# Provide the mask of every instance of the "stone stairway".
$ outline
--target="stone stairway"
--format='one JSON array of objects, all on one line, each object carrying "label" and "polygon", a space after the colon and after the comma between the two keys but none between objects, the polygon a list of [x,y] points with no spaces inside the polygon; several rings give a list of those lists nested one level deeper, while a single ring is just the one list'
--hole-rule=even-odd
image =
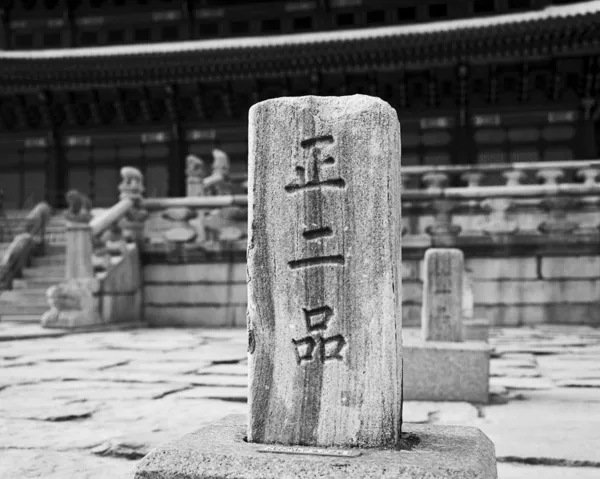
[{"label": "stone stairway", "polygon": [[[0,321],[8,321],[39,322],[41,316],[48,308],[46,301],[46,290],[51,286],[64,280],[66,255],[65,234],[65,224],[61,212],[51,218],[46,229],[46,244],[43,254],[32,258],[29,266],[23,270],[23,274],[21,278],[13,280],[13,290],[0,292]],[[3,247],[7,248],[9,243],[0,245],[0,256],[4,253]]]}]

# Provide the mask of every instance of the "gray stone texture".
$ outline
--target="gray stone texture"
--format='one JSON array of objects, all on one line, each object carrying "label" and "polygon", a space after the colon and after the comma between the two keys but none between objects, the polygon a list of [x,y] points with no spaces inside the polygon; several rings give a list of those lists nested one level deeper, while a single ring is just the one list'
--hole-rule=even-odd
[{"label": "gray stone texture", "polygon": [[465,342],[461,343],[432,341],[433,342],[405,342],[403,349],[404,359],[404,400],[439,401],[464,401],[478,403],[487,403],[489,394],[489,373],[490,349],[488,345],[482,342]]},{"label": "gray stone texture", "polygon": [[361,456],[351,458],[265,453],[258,452],[264,445],[245,442],[246,417],[242,416],[228,416],[222,420],[153,451],[140,462],[135,475],[135,479],[199,479],[203,478],[220,479],[313,479],[317,477],[348,479],[356,478],[483,479],[497,478],[494,444],[476,428],[450,426],[438,426],[407,424],[403,426],[403,432],[414,434],[421,440],[411,451],[361,449]]},{"label": "gray stone texture", "polygon": [[[135,450],[137,457],[159,445],[194,431],[228,414],[246,414],[248,387],[233,386],[246,365],[247,333],[245,329],[147,329],[79,334],[59,333],[63,337],[47,338],[44,334],[58,330],[44,330],[37,324],[37,339],[0,342],[0,477],[10,479],[41,477],[45,479],[132,479],[136,462],[125,457],[138,443],[144,446]],[[490,405],[474,406],[460,402],[403,402],[404,422],[475,426],[493,439],[499,459],[498,472],[500,478],[589,479],[598,476],[598,430],[592,414],[600,408],[600,387],[562,387],[555,381],[550,381],[551,389],[524,390],[500,387],[494,389],[497,401]],[[531,328],[491,328],[489,344],[507,349],[511,344],[532,353],[498,353],[491,359],[491,367],[504,376],[492,378],[509,384],[518,379],[526,383],[541,378],[517,377],[523,371],[537,371],[545,381],[556,378],[575,380],[585,377],[599,377],[600,331],[589,327],[546,326]],[[32,325],[1,320],[0,329],[6,336],[21,337]],[[220,387],[202,385],[208,377],[225,383],[225,376],[231,376],[231,383]],[[403,329],[403,336],[413,335],[418,338],[420,331]],[[108,457],[98,457],[100,445]],[[539,466],[521,465],[526,462],[544,464]],[[91,380],[101,374],[102,380]]]},{"label": "gray stone texture", "polygon": [[422,324],[423,340],[428,341],[454,341],[459,342],[463,340],[463,329],[462,325],[463,311],[462,305],[463,299],[464,256],[461,250],[450,248],[431,248],[426,251],[424,261],[424,277],[422,311]]},{"label": "gray stone texture", "polygon": [[487,319],[478,319],[463,319],[463,339],[466,341],[482,341],[487,342],[489,339],[489,334],[490,324]]},{"label": "gray stone texture", "polygon": [[249,435],[252,440],[275,444],[329,446],[390,446],[398,441],[402,407],[401,270],[400,127],[396,111],[382,99],[361,95],[342,97],[317,97],[279,98],[255,104],[250,110],[249,153],[248,323],[249,327],[250,420]]}]

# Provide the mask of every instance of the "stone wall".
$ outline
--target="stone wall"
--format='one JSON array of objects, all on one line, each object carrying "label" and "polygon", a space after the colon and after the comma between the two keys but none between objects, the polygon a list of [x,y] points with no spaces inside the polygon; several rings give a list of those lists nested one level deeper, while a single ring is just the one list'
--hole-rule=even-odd
[{"label": "stone wall", "polygon": [[[593,256],[550,256],[540,255],[525,257],[486,257],[466,258],[465,267],[472,280],[475,306],[474,317],[488,319],[492,325],[512,326],[544,323],[559,324],[581,324],[600,325],[600,254]],[[414,259],[403,261],[404,325],[420,326],[420,313],[422,293],[422,260]]]},{"label": "stone wall", "polygon": [[143,269],[144,281],[144,297],[143,306],[145,319],[150,326],[192,326],[215,327],[245,327],[247,295],[246,282],[246,262],[218,262],[210,262],[179,264],[165,263],[146,264]]},{"label": "stone wall", "polygon": [[[465,250],[465,267],[472,280],[475,300],[475,317],[488,319],[492,325],[513,326],[543,323],[600,325],[600,254],[593,256],[554,256],[538,255],[526,257],[469,257]],[[246,327],[246,265],[242,257],[228,263],[224,258],[220,261],[177,264],[164,262],[144,265],[144,315],[150,325],[163,326]],[[403,263],[403,322],[405,326],[419,326],[421,319],[422,287],[422,259],[405,259]]]}]

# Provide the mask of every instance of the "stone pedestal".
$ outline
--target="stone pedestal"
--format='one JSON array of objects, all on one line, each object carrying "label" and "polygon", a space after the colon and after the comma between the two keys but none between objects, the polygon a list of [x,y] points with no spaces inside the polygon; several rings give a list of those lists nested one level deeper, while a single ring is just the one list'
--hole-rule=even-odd
[{"label": "stone pedestal", "polygon": [[[497,479],[495,451],[493,443],[479,429],[470,427],[412,424],[403,424],[403,443],[399,450],[357,449],[334,450],[325,448],[303,447],[294,447],[295,454],[285,453],[286,448],[245,442],[246,416],[233,415],[156,449],[141,460],[137,467],[135,479],[310,479],[321,477],[332,479],[363,479],[367,478],[402,479]],[[335,452],[339,455],[315,455],[320,454],[331,454]]]},{"label": "stone pedestal", "polygon": [[489,371],[490,349],[488,345],[483,342],[414,342],[406,341],[403,348],[404,356],[404,384],[403,399],[411,401],[463,401],[475,403],[487,403],[489,399]]}]

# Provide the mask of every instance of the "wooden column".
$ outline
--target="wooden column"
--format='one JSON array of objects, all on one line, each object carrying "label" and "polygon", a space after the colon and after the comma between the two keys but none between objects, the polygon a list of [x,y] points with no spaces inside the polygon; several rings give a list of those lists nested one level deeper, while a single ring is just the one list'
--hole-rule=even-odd
[{"label": "wooden column", "polygon": [[171,123],[171,138],[170,147],[171,153],[168,165],[168,197],[182,197],[186,195],[185,172],[185,158],[187,149],[186,144],[185,131],[181,123],[181,119],[176,106],[176,86],[167,86],[166,91],[167,95],[166,104]]},{"label": "wooden column", "polygon": [[42,106],[42,113],[45,118],[45,123],[49,126],[49,130],[51,141],[48,160],[46,163],[46,186],[45,199],[52,207],[56,208],[65,207],[64,195],[66,191],[67,176],[65,152],[62,142],[62,138],[58,126],[54,120],[50,110],[51,101],[49,92],[43,91],[39,93]]},{"label": "wooden column", "polygon": [[469,67],[465,64],[460,64],[457,69],[457,74],[459,89],[459,96],[458,100],[459,104],[458,113],[453,135],[452,150],[452,164],[472,164],[476,163],[476,156],[474,144],[474,131],[471,122],[469,111],[468,99],[469,93],[468,89]]},{"label": "wooden column", "polygon": [[10,17],[7,6],[6,8],[0,8],[0,49],[5,50],[9,50],[10,40],[10,27],[9,25]]}]

